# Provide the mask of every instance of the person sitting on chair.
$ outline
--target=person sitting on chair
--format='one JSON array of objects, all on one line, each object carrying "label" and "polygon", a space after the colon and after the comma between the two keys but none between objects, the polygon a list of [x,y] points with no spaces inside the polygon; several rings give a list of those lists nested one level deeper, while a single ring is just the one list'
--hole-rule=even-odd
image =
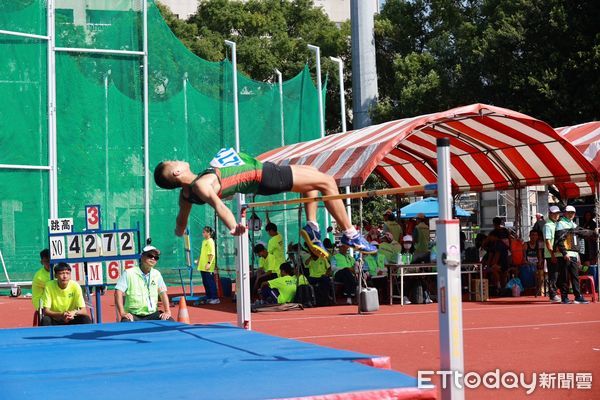
[{"label": "person sitting on chair", "polygon": [[40,301],[47,283],[50,279],[50,254],[49,249],[45,249],[40,252],[40,262],[43,266],[37,270],[32,280],[32,301],[34,308],[36,312],[40,310]]},{"label": "person sitting on chair", "polygon": [[[181,188],[179,199],[179,213],[176,220],[175,235],[182,236],[186,228],[192,204],[209,204],[234,236],[243,234],[247,228],[236,221],[235,216],[222,200],[236,193],[266,195],[272,195],[292,191],[307,197],[316,197],[320,191],[324,196],[340,194],[334,178],[312,167],[301,165],[281,166],[268,162],[263,163],[243,153],[237,153],[232,149],[222,149],[210,163],[211,167],[197,175],[192,172],[188,163],[183,161],[164,161],[158,164],[154,171],[154,179],[157,185],[164,189],[172,189]],[[366,253],[377,251],[364,238],[351,223],[342,199],[324,201],[325,206],[343,232],[341,241],[349,246]],[[316,221],[317,209],[317,202],[307,202],[305,206],[307,225],[300,231],[312,251],[326,257],[330,256],[322,244],[319,226]]]},{"label": "person sitting on chair", "polygon": [[[167,294],[167,288],[160,272],[154,268],[159,259],[160,252],[156,247],[150,245],[143,247],[139,267],[135,267],[124,270],[115,287],[115,291],[114,298],[116,307],[122,322],[127,322],[143,320],[167,320],[174,321],[171,315],[169,301]],[[164,308],[164,312],[158,310],[158,300],[160,296]],[[125,302],[122,300],[125,295]]]},{"label": "person sitting on chair", "polygon": [[71,267],[66,263],[62,262],[54,265],[54,273],[55,279],[48,282],[45,287],[41,299],[44,315],[41,321],[40,325],[44,326],[55,325],[90,324],[92,321],[87,312],[81,288],[77,282],[71,280]]},{"label": "person sitting on chair", "polygon": [[355,271],[355,266],[356,262],[352,256],[348,254],[350,247],[342,242],[339,246],[339,252],[332,256],[330,262],[335,281],[343,284],[343,291],[347,304],[352,304],[352,300],[356,294],[357,281]]}]

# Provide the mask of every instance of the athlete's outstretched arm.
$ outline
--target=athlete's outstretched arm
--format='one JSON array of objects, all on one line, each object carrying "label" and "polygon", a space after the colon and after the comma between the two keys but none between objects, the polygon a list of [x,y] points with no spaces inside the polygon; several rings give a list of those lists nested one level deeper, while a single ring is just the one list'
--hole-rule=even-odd
[{"label": "athlete's outstretched arm", "polygon": [[176,222],[175,234],[178,236],[182,236],[184,233],[187,226],[188,218],[191,211],[192,204],[184,200],[180,191],[179,200],[179,212],[177,217]]},{"label": "athlete's outstretched arm", "polygon": [[242,234],[246,231],[245,226],[238,224],[233,213],[231,211],[222,201],[211,187],[207,186],[208,187],[201,187],[199,191],[200,198],[215,209],[217,215],[230,231],[231,235],[237,236]]}]

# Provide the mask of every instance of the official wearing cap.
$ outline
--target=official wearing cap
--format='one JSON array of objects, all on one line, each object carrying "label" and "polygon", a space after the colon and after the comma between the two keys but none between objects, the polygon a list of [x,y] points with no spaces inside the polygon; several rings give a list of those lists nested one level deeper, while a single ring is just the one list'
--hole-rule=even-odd
[{"label": "official wearing cap", "polygon": [[[140,266],[138,266],[124,270],[115,287],[115,305],[121,317],[121,322],[126,322],[144,320],[169,320],[173,321],[170,310],[169,301],[167,294],[167,288],[160,272],[155,267],[160,257],[160,250],[153,246],[149,245],[143,248],[140,260]],[[163,305],[164,311],[158,310],[158,302],[159,296]],[[125,301],[122,300],[125,295]]]}]

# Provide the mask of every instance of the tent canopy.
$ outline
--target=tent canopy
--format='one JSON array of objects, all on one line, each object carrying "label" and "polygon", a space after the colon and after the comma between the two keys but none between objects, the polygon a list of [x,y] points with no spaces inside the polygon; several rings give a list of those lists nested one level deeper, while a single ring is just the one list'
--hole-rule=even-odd
[{"label": "tent canopy", "polygon": [[586,158],[546,123],[515,111],[483,104],[474,104],[437,113],[393,121],[345,133],[282,147],[262,154],[258,159],[284,165],[311,165],[335,178],[339,186],[361,186],[371,173],[375,172],[392,187],[406,187],[437,182],[436,138],[447,137],[451,139],[452,188],[455,193],[461,192],[514,189],[531,185],[578,181],[592,182],[596,176],[596,171]]},{"label": "tent canopy", "polygon": [[[591,163],[597,171],[600,171],[600,121],[595,121],[573,126],[556,128],[557,132],[577,148]],[[568,183],[557,185],[561,194],[567,198],[573,198],[592,195],[595,191],[595,186],[591,185],[587,182],[579,182],[577,183]]]},{"label": "tent canopy", "polygon": [[[410,204],[400,209],[400,218],[415,218],[418,214],[423,213],[427,218],[438,217],[439,215],[439,203],[437,198],[432,197],[428,197],[416,202]],[[455,205],[455,217],[469,217],[471,214],[471,212],[465,210],[460,207]]]}]

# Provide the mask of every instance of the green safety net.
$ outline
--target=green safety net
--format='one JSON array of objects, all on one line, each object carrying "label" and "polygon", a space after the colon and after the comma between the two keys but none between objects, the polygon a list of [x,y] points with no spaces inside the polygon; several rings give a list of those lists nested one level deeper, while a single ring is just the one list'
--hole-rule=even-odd
[{"label": "green safety net", "polygon": [[[74,218],[75,230],[85,229],[85,204],[101,205],[103,229],[140,227],[142,239],[147,236],[145,230],[143,57],[138,55],[115,55],[65,51],[56,51],[56,96],[58,217]],[[47,40],[0,34],[0,97],[4,99],[0,107],[0,184],[0,247],[11,281],[29,281],[39,266],[39,251],[48,246],[46,221],[49,217],[48,80]],[[172,34],[153,2],[149,1],[148,17],[149,171],[161,160],[178,159],[189,161],[194,171],[201,172],[220,148],[235,147],[232,65],[229,61],[209,62],[195,56]],[[253,156],[282,145],[281,119],[283,114],[285,144],[319,138],[318,95],[309,70],[307,66],[298,75],[284,82],[282,100],[276,84],[255,81],[238,73],[240,149]],[[100,1],[60,2],[55,14],[56,47],[143,51],[143,29],[142,0]],[[150,234],[152,241],[162,252],[159,268],[169,283],[179,284],[177,268],[186,266],[184,240],[173,235],[178,207],[178,191],[167,191],[156,187],[150,174]],[[47,36],[46,0],[0,0],[0,30]],[[213,209],[207,206],[194,206],[189,222],[193,258],[197,259],[204,225],[215,227],[217,232],[218,265],[223,275],[235,276],[235,241],[216,219]],[[289,242],[298,240],[298,213],[296,208],[285,212],[280,208],[269,212],[269,219],[282,227],[286,223]],[[254,241],[269,240],[262,231],[252,236]],[[39,169],[10,168],[6,165],[35,166]],[[265,209],[257,214],[265,221]],[[232,200],[227,205],[235,209]]]}]

